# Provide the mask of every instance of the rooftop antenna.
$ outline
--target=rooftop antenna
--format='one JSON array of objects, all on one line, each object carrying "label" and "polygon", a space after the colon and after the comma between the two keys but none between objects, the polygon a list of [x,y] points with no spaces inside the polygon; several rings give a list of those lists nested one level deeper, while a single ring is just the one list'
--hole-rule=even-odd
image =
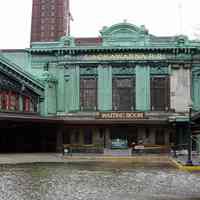
[{"label": "rooftop antenna", "polygon": [[70,10],[70,0],[67,0],[67,36],[70,36],[71,30],[71,21],[74,21],[73,17]]},{"label": "rooftop antenna", "polygon": [[183,7],[181,2],[180,1],[178,5],[179,17],[179,24],[180,22],[179,26],[180,30],[178,31],[180,31],[180,35],[184,34],[183,33],[183,14],[182,10],[183,12]]}]

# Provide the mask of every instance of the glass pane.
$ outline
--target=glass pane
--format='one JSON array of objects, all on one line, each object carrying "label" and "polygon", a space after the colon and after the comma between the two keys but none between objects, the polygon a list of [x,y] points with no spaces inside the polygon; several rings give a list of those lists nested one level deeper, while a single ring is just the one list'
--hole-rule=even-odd
[{"label": "glass pane", "polygon": [[126,111],[133,110],[135,107],[135,83],[134,85],[135,79],[131,78],[116,78],[114,79],[113,80],[113,109],[116,110]]},{"label": "glass pane", "polygon": [[97,82],[96,78],[81,78],[80,84],[81,82],[80,89],[80,100],[81,108],[84,110],[96,110],[97,104]]},{"label": "glass pane", "polygon": [[153,77],[155,78],[151,78],[151,106],[153,110],[158,110],[162,111],[167,109],[165,108],[169,108],[169,81],[168,77]]}]

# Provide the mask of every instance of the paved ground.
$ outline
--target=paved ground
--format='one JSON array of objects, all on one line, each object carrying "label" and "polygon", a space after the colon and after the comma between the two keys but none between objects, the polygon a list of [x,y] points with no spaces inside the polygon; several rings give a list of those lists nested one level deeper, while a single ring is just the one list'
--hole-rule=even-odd
[{"label": "paved ground", "polygon": [[[106,162],[81,162],[76,163],[46,163],[11,165],[0,165],[0,200],[200,200],[200,178],[199,174],[184,172],[165,164],[149,164],[147,165],[134,163]],[[29,157],[34,158],[38,157],[36,154]],[[46,156],[39,155],[39,157],[44,159]],[[57,156],[52,155],[52,159]],[[22,155],[22,159],[26,158]]]},{"label": "paved ground", "polygon": [[47,154],[41,153],[28,153],[24,154],[0,154],[0,164],[10,164],[27,163],[31,163],[44,162],[48,163],[49,162],[63,162],[63,158],[61,154],[56,154],[50,153],[52,154],[46,153]]},{"label": "paved ground", "polygon": [[106,155],[100,154],[102,155],[91,154],[87,155],[83,154],[73,154],[72,156],[68,155],[69,156],[63,156],[62,154],[50,153],[29,153],[25,154],[0,154],[0,164],[9,164],[30,163],[59,163],[70,162],[91,161],[100,161],[100,162],[104,161],[108,161],[127,162],[148,163],[169,163],[171,162],[169,158],[169,156],[163,155],[150,155],[130,156],[121,156],[123,155],[117,156],[112,156]]}]

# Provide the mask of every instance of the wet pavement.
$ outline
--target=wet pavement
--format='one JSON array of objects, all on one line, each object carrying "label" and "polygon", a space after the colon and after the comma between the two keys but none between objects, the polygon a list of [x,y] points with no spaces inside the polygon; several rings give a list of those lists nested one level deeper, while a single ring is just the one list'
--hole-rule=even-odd
[{"label": "wet pavement", "polygon": [[29,164],[7,165],[0,165],[0,199],[4,200],[200,200],[200,173],[191,173],[178,171],[169,165],[163,164],[158,165],[154,163],[147,165],[129,163],[105,162],[84,162],[78,163],[57,163]]}]

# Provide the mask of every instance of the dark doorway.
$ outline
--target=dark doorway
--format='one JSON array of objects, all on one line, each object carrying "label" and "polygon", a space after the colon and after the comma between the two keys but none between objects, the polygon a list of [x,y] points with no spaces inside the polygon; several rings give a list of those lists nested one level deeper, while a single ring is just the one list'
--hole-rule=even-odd
[{"label": "dark doorway", "polygon": [[0,153],[25,153],[44,152],[56,152],[56,128],[52,127],[45,127],[38,125],[33,125],[11,124],[7,127],[0,128],[1,132],[0,137]]},{"label": "dark doorway", "polygon": [[159,145],[164,145],[165,143],[165,137],[164,130],[162,129],[157,129],[156,132],[156,144]]},{"label": "dark doorway", "polygon": [[84,131],[84,144],[92,144],[92,138],[93,140],[92,133],[92,129],[88,128],[83,129]]}]

